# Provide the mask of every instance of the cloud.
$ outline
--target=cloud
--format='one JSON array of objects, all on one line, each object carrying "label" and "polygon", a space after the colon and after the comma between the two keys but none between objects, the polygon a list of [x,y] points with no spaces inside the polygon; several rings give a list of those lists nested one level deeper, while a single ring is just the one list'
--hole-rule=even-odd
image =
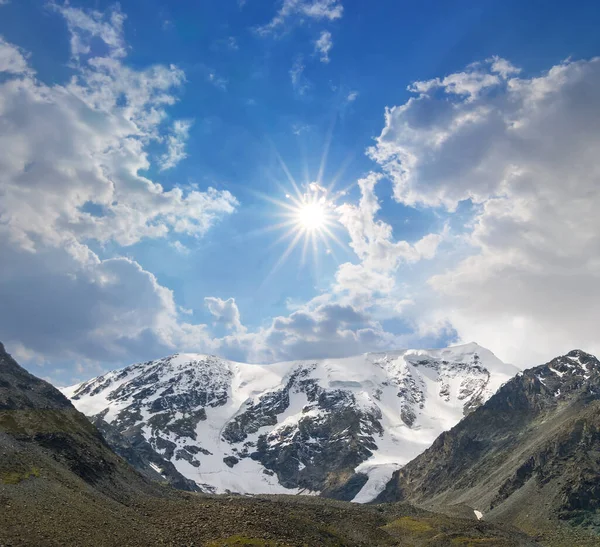
[{"label": "cloud", "polygon": [[351,91],[348,95],[346,99],[347,102],[349,103],[353,102],[358,98],[359,94],[357,91]]},{"label": "cloud", "polygon": [[416,262],[422,259],[432,259],[445,234],[428,234],[414,244],[410,244],[406,241],[394,241],[392,226],[376,218],[377,214],[380,209],[379,201],[375,193],[375,186],[382,177],[378,174],[372,173],[357,182],[361,192],[361,198],[358,205],[346,204],[340,206],[338,210],[340,214],[339,222],[346,228],[350,237],[350,246],[361,260],[363,266],[370,270],[389,273],[395,271],[401,262]]},{"label": "cloud", "polygon": [[216,322],[221,323],[235,332],[239,333],[243,333],[247,330],[242,324],[240,318],[240,313],[234,298],[230,298],[226,301],[216,297],[205,297],[204,301],[210,312],[214,317]]},{"label": "cloud", "polygon": [[[217,191],[211,188],[204,192],[176,187],[167,191],[159,184],[139,174],[151,164],[144,147],[149,141],[159,140],[166,107],[177,101],[172,91],[183,83],[183,73],[175,67],[156,66],[140,71],[132,71],[113,58],[92,58],[68,84],[48,86],[28,75],[3,81],[0,85],[2,115],[6,122],[0,129],[0,165],[2,169],[0,214],[2,221],[9,226],[12,238],[32,250],[41,244],[59,244],[63,238],[92,239],[103,242],[112,240],[122,245],[130,245],[146,237],[164,237],[170,232],[199,236],[204,234],[219,217],[234,210],[237,201],[230,193]],[[186,122],[176,122],[176,140],[181,138],[186,129]],[[181,158],[181,146],[171,150]]]},{"label": "cloud", "polygon": [[535,77],[519,77],[520,70],[504,60],[495,57],[459,73],[411,86],[420,95],[386,111],[386,125],[371,153],[393,180],[396,199],[406,204],[424,203],[453,210],[462,199],[477,204],[464,236],[471,255],[431,277],[430,285],[435,306],[422,316],[422,324],[452,325],[463,340],[476,340],[504,358],[522,365],[533,365],[577,347],[598,353],[600,349],[595,326],[600,309],[600,263],[597,258],[600,247],[600,190],[597,151],[600,144],[600,58],[578,61],[566,61]]},{"label": "cloud", "polygon": [[81,56],[91,54],[93,40],[98,38],[108,49],[108,55],[115,58],[126,57],[126,45],[123,34],[123,28],[126,16],[121,12],[118,3],[106,12],[86,10],[72,7],[68,4],[59,5],[52,2],[51,6],[65,18],[71,35],[71,52],[74,59],[79,60]]},{"label": "cloud", "polygon": [[[124,16],[116,8],[105,15],[64,6],[54,8],[66,18],[71,34],[72,56],[82,63],[74,67],[75,75],[68,83],[47,85],[34,77],[23,51],[2,40],[0,44],[0,66],[5,74],[0,83],[0,200],[0,252],[4,263],[0,277],[0,298],[6,312],[0,322],[0,338],[23,355],[55,360],[76,360],[80,362],[119,362],[163,354],[192,343],[211,347],[205,326],[182,322],[172,292],[159,284],[155,277],[130,258],[120,256],[119,248],[150,238],[169,238],[172,233],[201,238],[221,217],[233,213],[238,203],[229,192],[180,187],[167,189],[140,173],[148,169],[152,160],[146,145],[164,140],[167,109],[177,101],[176,92],[186,78],[178,67],[157,65],[136,71],[122,63],[127,48],[122,35]],[[177,121],[167,139],[171,163],[183,157],[182,142],[190,122]],[[91,244],[112,244],[113,256],[101,258],[91,248]]]},{"label": "cloud", "polygon": [[210,71],[207,76],[207,81],[217,88],[223,91],[227,91],[228,80],[218,75],[214,71]]},{"label": "cloud", "polygon": [[228,50],[229,51],[239,51],[239,45],[235,36],[229,36],[222,39],[217,40],[211,45],[211,49],[218,51]]},{"label": "cloud", "polygon": [[319,38],[315,42],[315,52],[319,53],[321,62],[325,63],[329,63],[330,59],[329,57],[329,53],[333,46],[332,36],[329,31],[322,31]]},{"label": "cloud", "polygon": [[38,360],[64,360],[107,361],[143,357],[164,353],[176,339],[177,328],[177,316],[171,292],[158,284],[154,276],[129,259],[121,257],[101,260],[85,246],[74,241],[66,242],[63,248],[46,246],[33,252],[11,245],[3,228],[0,247],[5,264],[0,275],[0,296],[4,312],[0,319],[0,330],[3,340],[20,348],[19,353],[29,358],[39,356]]},{"label": "cloud", "polygon": [[190,253],[190,249],[179,241],[177,240],[176,240],[170,244],[177,252],[183,255],[186,255]]},{"label": "cloud", "polygon": [[289,21],[308,19],[317,21],[324,20],[332,21],[341,18],[343,14],[343,7],[340,0],[283,0],[281,7],[277,13],[271,21],[265,25],[258,27],[257,32],[262,35],[267,35],[275,32],[286,25]]},{"label": "cloud", "polygon": [[12,74],[27,74],[31,72],[27,62],[27,56],[25,52],[19,48],[7,42],[0,36],[0,73],[2,72]]},{"label": "cloud", "polygon": [[192,124],[191,120],[176,120],[173,125],[171,134],[167,138],[167,152],[160,158],[159,162],[161,170],[166,170],[174,167],[181,161],[187,157],[187,153],[185,151],[185,145],[188,138],[190,129]]},{"label": "cloud", "polygon": [[274,318],[270,325],[256,332],[226,337],[218,341],[218,351],[233,358],[239,356],[252,362],[270,362],[286,360],[324,358],[354,355],[365,351],[376,350],[392,347],[398,343],[400,338],[385,332],[381,325],[360,310],[350,305],[332,302],[328,296],[323,296],[314,299],[289,315]]},{"label": "cloud", "polygon": [[306,94],[310,88],[310,84],[304,75],[305,67],[303,57],[299,56],[295,61],[292,67],[289,72],[293,88],[296,93],[301,96]]}]

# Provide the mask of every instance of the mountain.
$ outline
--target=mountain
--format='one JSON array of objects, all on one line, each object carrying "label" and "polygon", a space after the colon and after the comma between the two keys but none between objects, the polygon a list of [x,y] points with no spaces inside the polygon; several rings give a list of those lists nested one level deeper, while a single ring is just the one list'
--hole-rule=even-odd
[{"label": "mountain", "polygon": [[[167,492],[156,483],[149,481],[130,468],[126,462],[114,454],[98,431],[85,416],[76,410],[68,399],[52,386],[30,374],[18,365],[0,343],[0,545],[91,544],[90,534],[95,530],[101,535],[100,528],[93,525],[99,520],[108,527],[126,527],[121,535],[125,545],[138,534],[138,526],[130,523],[128,506],[142,496],[167,496]],[[56,533],[64,542],[49,540]],[[36,536],[36,540],[24,541],[23,537]]]},{"label": "mountain", "polygon": [[129,431],[130,435],[123,434],[114,426],[106,422],[99,416],[93,416],[90,421],[97,428],[113,451],[128,462],[133,468],[149,479],[155,481],[167,483],[180,490],[193,491],[201,491],[195,482],[184,477],[171,462],[163,457],[136,431]]},{"label": "mountain", "polygon": [[367,503],[381,491],[393,472],[426,449],[441,432],[450,428],[484,402],[519,370],[500,361],[489,351],[474,343],[445,349],[401,351],[365,354],[356,357],[259,365],[231,362],[214,356],[179,354],[112,372],[63,390],[81,412],[106,423],[127,438],[143,439],[183,475],[208,492],[269,493],[308,493]]},{"label": "mountain", "polygon": [[22,369],[0,345],[0,545],[32,547],[145,547],[149,545],[217,547],[239,545],[270,547],[351,547],[409,545],[452,545],[483,542],[500,547],[534,546],[532,541],[523,535],[490,524],[438,515],[402,504],[375,507],[302,496],[249,497],[204,495],[179,491],[151,482],[110,450],[99,431],[56,389]]},{"label": "mountain", "polygon": [[[441,434],[429,449],[394,474],[378,501],[408,501],[433,509],[448,511],[459,508],[479,511],[486,520],[514,525],[528,533],[539,534],[547,545],[599,545],[600,538],[600,362],[593,356],[579,350],[575,350],[546,364],[524,371],[500,388],[494,396],[449,431]],[[572,538],[573,533],[580,533],[575,542]],[[583,530],[593,533],[590,540]]]}]

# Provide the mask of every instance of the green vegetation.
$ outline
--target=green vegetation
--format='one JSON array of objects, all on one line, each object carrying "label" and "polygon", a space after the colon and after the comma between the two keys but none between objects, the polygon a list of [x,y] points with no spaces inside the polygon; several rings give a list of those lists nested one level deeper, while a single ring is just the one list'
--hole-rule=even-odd
[{"label": "green vegetation", "polygon": [[5,484],[9,484],[14,485],[33,477],[40,477],[40,471],[37,467],[33,467],[32,469],[24,473],[12,472],[0,473],[0,483]]},{"label": "green vegetation", "polygon": [[285,544],[275,542],[269,540],[252,538],[240,535],[236,535],[223,539],[215,540],[209,543],[206,547],[227,547],[236,546],[259,547],[285,547]]},{"label": "green vegetation", "polygon": [[456,537],[451,540],[451,544],[466,547],[477,547],[497,544],[498,540],[497,538],[478,538],[466,537],[460,536],[462,537]]},{"label": "green vegetation", "polygon": [[403,531],[415,534],[422,534],[427,533],[433,530],[432,526],[424,519],[417,519],[409,516],[405,516],[395,520],[386,525],[383,529],[391,529],[395,531]]}]

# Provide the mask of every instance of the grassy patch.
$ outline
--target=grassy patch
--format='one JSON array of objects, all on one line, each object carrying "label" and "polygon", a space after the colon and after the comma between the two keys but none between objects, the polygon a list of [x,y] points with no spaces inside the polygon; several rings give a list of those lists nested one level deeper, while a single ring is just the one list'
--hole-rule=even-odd
[{"label": "grassy patch", "polygon": [[450,544],[465,547],[478,547],[488,545],[497,544],[498,538],[475,538],[463,536],[459,536],[452,539]]},{"label": "grassy patch", "polygon": [[39,468],[34,467],[26,473],[12,472],[0,473],[0,483],[5,484],[9,484],[14,485],[33,477],[39,477],[40,473]]},{"label": "grassy patch", "polygon": [[415,534],[424,534],[433,530],[429,523],[422,519],[418,519],[408,516],[404,516],[389,523],[383,528],[387,529],[391,529],[395,531],[403,531]]},{"label": "grassy patch", "polygon": [[206,547],[231,547],[235,546],[258,547],[278,547],[283,545],[269,540],[246,537],[247,536],[236,535],[228,538],[216,540],[209,543]]}]

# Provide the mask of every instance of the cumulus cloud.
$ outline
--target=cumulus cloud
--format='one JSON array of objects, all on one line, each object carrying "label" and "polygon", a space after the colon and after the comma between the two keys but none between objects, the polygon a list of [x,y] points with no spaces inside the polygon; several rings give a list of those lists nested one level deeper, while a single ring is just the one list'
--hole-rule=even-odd
[{"label": "cumulus cloud", "polygon": [[393,274],[402,262],[416,262],[422,259],[431,259],[435,254],[438,246],[443,239],[444,234],[429,234],[413,244],[402,240],[395,242],[391,225],[376,218],[381,206],[375,192],[375,186],[382,177],[380,174],[372,173],[357,182],[361,192],[361,199],[357,205],[347,204],[340,206],[338,210],[340,214],[339,222],[346,228],[350,237],[350,246],[361,260],[360,267],[342,265],[338,274],[338,279],[353,277],[366,280],[365,273],[357,275],[359,270],[363,270],[373,279],[382,280],[381,276]]},{"label": "cumulus cloud", "polygon": [[28,65],[25,52],[19,48],[7,42],[0,36],[0,73],[19,74],[26,74],[31,72]]},{"label": "cumulus cloud", "polygon": [[[163,238],[175,233],[200,238],[223,216],[234,212],[237,202],[229,192],[177,187],[168,190],[140,173],[151,165],[146,145],[163,140],[166,109],[177,101],[175,93],[184,81],[184,73],[175,66],[155,66],[135,71],[122,62],[127,49],[122,33],[124,17],[117,8],[105,14],[63,6],[55,8],[66,20],[71,33],[72,56],[77,60],[74,77],[65,84],[48,85],[37,79],[27,65],[27,54],[4,40],[0,41],[0,115],[4,121],[0,128],[0,253],[3,258],[0,295],[6,313],[0,321],[0,339],[26,356],[111,362],[165,353],[208,338],[204,326],[181,322],[172,292],[158,283],[155,277],[133,260],[118,255],[102,259],[90,248],[90,242],[130,245],[146,238]],[[186,122],[176,122],[172,133],[177,142],[168,140],[172,161],[183,158],[180,142],[187,130]]]},{"label": "cumulus cloud", "polygon": [[319,37],[315,42],[315,50],[320,56],[321,62],[325,63],[329,63],[330,59],[329,57],[329,53],[333,46],[332,36],[329,31],[322,31]]},{"label": "cumulus cloud", "polygon": [[332,301],[328,295],[317,297],[289,315],[274,318],[269,326],[254,332],[239,333],[214,341],[216,351],[231,358],[257,362],[270,362],[288,360],[348,356],[366,351],[386,349],[401,343],[401,338],[386,332],[378,322],[373,320],[368,314],[348,304],[343,304]]},{"label": "cumulus cloud", "polygon": [[475,340],[495,351],[500,356],[521,365],[532,365],[577,347],[600,353],[595,324],[600,308],[600,263],[597,258],[600,247],[600,226],[596,212],[600,207],[600,178],[596,152],[600,143],[600,58],[583,61],[566,61],[535,77],[519,77],[520,71],[504,59],[494,58],[470,67],[466,71],[410,86],[418,94],[404,104],[387,110],[385,128],[370,152],[394,181],[396,199],[407,204],[421,203],[454,209],[462,199],[478,204],[465,238],[472,250],[471,255],[430,280],[437,306],[422,323],[453,326],[463,340]]},{"label": "cumulus cloud", "polygon": [[3,258],[3,267],[0,276],[0,297],[4,312],[0,318],[0,332],[10,348],[14,343],[20,357],[52,360],[111,361],[161,354],[170,349],[178,334],[177,315],[171,291],[159,285],[154,276],[140,267],[135,261],[121,257],[102,260],[85,246],[74,241],[65,242],[63,247],[44,246],[33,252],[10,244],[3,229],[0,247]]},{"label": "cumulus cloud", "polygon": [[206,297],[204,301],[210,312],[214,317],[216,322],[220,323],[236,332],[241,333],[245,332],[246,328],[241,324],[240,313],[234,298],[229,298],[228,300],[224,300],[214,297]]},{"label": "cumulus cloud", "polygon": [[257,29],[258,33],[264,35],[270,34],[282,28],[290,21],[308,19],[317,21],[322,20],[332,21],[341,18],[343,14],[343,8],[341,0],[283,0],[281,7],[271,21]]}]

